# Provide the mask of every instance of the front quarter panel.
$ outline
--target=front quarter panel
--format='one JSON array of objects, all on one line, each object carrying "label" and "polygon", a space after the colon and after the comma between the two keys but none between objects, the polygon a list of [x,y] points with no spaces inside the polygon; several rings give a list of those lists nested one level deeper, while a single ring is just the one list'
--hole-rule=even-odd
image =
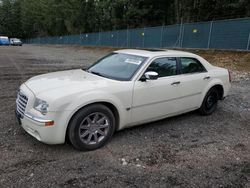
[{"label": "front quarter panel", "polygon": [[117,110],[119,114],[120,123],[119,128],[120,126],[120,125],[127,124],[130,120],[130,113],[125,109],[128,108],[130,106],[131,102],[131,97],[125,95],[123,99],[117,97],[116,95],[108,93],[101,91],[94,91],[96,92],[91,92],[87,94],[80,96],[76,97],[64,110],[71,111],[72,116],[80,109],[84,107],[85,106],[95,103],[107,102],[108,103],[112,104]]},{"label": "front quarter panel", "polygon": [[131,114],[130,110],[127,110],[131,107],[132,101],[132,96],[133,82],[119,82],[109,85],[108,87],[96,89],[89,91],[84,91],[80,92],[70,95],[66,95],[52,101],[51,106],[53,106],[53,111],[67,112],[68,115],[67,122],[65,122],[64,131],[66,131],[69,122],[71,118],[77,111],[86,106],[94,103],[103,102],[109,103],[113,105],[117,109],[119,116],[119,125],[117,125],[117,128],[120,129],[125,125],[130,123],[131,119]]}]

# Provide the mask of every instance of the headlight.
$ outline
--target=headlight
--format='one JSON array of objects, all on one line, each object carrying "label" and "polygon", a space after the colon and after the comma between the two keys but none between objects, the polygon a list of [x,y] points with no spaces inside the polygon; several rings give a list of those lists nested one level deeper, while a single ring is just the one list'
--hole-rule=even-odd
[{"label": "headlight", "polygon": [[47,115],[46,114],[48,110],[49,104],[45,101],[37,98],[35,101],[34,108],[38,111],[42,113],[43,115]]}]

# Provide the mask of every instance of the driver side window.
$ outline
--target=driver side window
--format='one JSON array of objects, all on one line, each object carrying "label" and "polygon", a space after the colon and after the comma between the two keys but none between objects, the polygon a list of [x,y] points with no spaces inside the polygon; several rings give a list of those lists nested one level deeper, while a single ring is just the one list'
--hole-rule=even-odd
[{"label": "driver side window", "polygon": [[154,60],[149,66],[146,70],[146,72],[151,71],[157,72],[159,77],[163,77],[176,75],[177,73],[177,62],[176,58],[169,57],[165,57],[163,58],[159,58]]}]

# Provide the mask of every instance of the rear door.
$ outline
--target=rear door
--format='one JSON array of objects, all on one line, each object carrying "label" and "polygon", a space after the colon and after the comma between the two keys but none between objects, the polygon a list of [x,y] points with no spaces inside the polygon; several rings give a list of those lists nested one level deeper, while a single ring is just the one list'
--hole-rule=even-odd
[{"label": "rear door", "polygon": [[183,109],[184,110],[199,108],[201,99],[202,92],[204,89],[208,84],[211,78],[209,74],[205,68],[199,60],[195,58],[187,57],[181,57],[179,58],[178,58],[180,66],[180,76],[179,74],[180,86],[181,90],[180,90],[182,98],[180,102]]}]

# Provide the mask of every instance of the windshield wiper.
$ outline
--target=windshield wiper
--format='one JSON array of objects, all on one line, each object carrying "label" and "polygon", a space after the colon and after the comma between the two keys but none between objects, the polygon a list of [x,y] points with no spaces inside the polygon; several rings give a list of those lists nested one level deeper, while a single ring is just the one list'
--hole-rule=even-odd
[{"label": "windshield wiper", "polygon": [[108,75],[106,75],[96,71],[92,71],[88,69],[87,70],[83,70],[89,73],[97,75],[103,77],[111,79],[113,79],[113,77]]},{"label": "windshield wiper", "polygon": [[91,73],[99,76],[104,76],[100,73],[95,71],[88,71]]},{"label": "windshield wiper", "polygon": [[87,72],[97,75],[102,77],[109,78],[110,78],[110,77],[99,72],[87,70]]}]

